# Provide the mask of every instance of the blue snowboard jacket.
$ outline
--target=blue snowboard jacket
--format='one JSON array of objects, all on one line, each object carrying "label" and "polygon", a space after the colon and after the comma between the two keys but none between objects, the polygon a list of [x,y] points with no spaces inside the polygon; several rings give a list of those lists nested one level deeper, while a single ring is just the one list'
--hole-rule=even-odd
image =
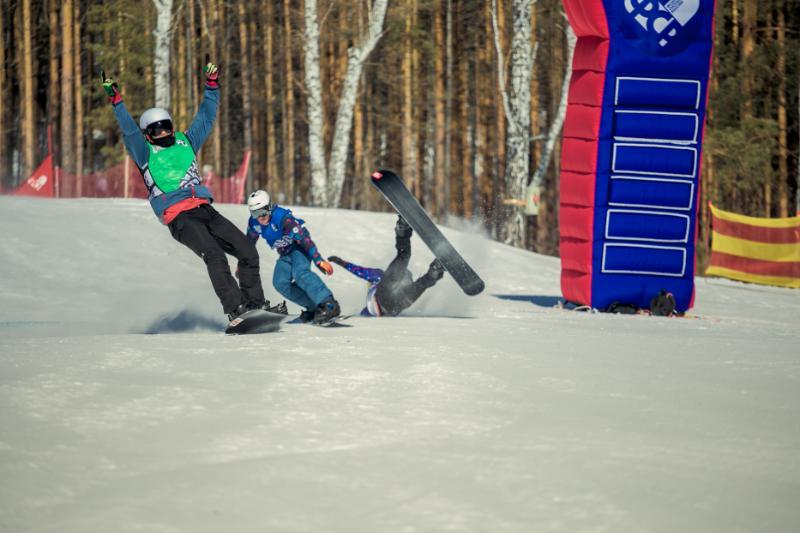
[{"label": "blue snowboard jacket", "polygon": [[[113,106],[115,116],[122,130],[125,147],[141,173],[148,191],[148,199],[155,214],[163,222],[162,215],[167,208],[189,198],[201,198],[213,203],[213,196],[210,190],[202,184],[203,179],[198,169],[196,158],[191,165],[179,187],[173,191],[163,191],[158,188],[149,171],[148,162],[151,153],[146,138],[126,108],[123,101]],[[200,150],[211,131],[216,117],[219,100],[219,89],[206,86],[203,100],[194,119],[185,134],[195,154]],[[170,149],[156,147],[156,149]]]}]

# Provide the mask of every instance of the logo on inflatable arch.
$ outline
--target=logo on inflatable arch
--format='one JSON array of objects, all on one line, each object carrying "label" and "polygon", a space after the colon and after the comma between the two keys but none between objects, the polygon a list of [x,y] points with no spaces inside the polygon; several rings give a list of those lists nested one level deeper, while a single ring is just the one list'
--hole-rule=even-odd
[{"label": "logo on inflatable arch", "polygon": [[624,0],[624,7],[628,14],[625,25],[634,29],[645,52],[654,55],[671,55],[681,52],[689,46],[699,29],[699,17],[694,17],[699,13],[700,0]]}]

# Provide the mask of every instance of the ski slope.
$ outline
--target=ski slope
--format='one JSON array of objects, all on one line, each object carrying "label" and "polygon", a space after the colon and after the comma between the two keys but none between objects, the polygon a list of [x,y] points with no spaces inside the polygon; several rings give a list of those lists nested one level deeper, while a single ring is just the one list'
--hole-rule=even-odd
[{"label": "ski slope", "polygon": [[[350,328],[327,329],[288,324],[278,333],[238,337],[223,336],[224,318],[200,260],[168,235],[144,201],[134,200],[42,200],[0,196],[0,531],[5,532],[545,532],[796,532],[800,524],[800,292],[699,278],[693,319],[575,313],[552,308],[559,297],[559,261],[492,242],[472,231],[442,229],[487,283],[479,297],[465,297],[448,275],[402,318],[349,318]],[[322,252],[369,266],[385,266],[393,255],[394,217],[388,214],[297,207]],[[339,268],[328,282],[346,313],[361,310],[367,285]],[[411,269],[420,275],[433,257],[415,236]],[[270,283],[275,254],[259,243],[267,296],[276,299]],[[244,228],[247,215],[243,206],[221,205],[220,211]]]}]

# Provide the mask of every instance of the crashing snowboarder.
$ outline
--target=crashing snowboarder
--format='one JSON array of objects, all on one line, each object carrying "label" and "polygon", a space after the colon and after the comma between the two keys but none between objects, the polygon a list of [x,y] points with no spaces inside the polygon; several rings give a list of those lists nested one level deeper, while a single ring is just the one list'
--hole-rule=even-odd
[{"label": "crashing snowboarder", "polygon": [[279,254],[273,274],[273,285],[279,293],[302,308],[300,319],[306,322],[325,323],[340,315],[340,307],[332,293],[319,276],[310,270],[311,262],[326,275],[333,274],[333,267],[321,256],[302,219],[295,218],[291,211],[272,202],[268,193],[263,190],[258,190],[250,194],[248,201],[250,216],[248,223],[247,236],[254,245],[262,236],[269,246]]},{"label": "crashing snowboarder", "polygon": [[[206,80],[203,100],[189,129],[184,132],[176,132],[169,111],[159,108],[148,109],[141,115],[138,126],[127,110],[115,81],[103,75],[102,85],[113,107],[114,113],[122,132],[125,146],[140,171],[147,189],[149,202],[159,220],[168,227],[173,238],[193,251],[205,262],[212,285],[229,320],[233,321],[250,309],[274,310],[265,299],[260,278],[259,257],[255,247],[237,227],[212,207],[213,197],[211,191],[202,184],[203,179],[198,171],[196,155],[211,132],[216,116],[219,99],[219,69],[210,61],[204,69]],[[239,284],[231,275],[226,253],[238,258]]]},{"label": "crashing snowboarder", "polygon": [[414,281],[408,267],[411,255],[411,238],[413,230],[402,217],[398,217],[395,229],[397,254],[385,271],[378,268],[367,268],[343,260],[336,256],[331,256],[328,260],[340,265],[355,275],[369,282],[366,306],[360,313],[365,316],[396,316],[409,307],[428,289],[434,286],[444,276],[444,268],[437,258],[433,260],[427,272]]}]

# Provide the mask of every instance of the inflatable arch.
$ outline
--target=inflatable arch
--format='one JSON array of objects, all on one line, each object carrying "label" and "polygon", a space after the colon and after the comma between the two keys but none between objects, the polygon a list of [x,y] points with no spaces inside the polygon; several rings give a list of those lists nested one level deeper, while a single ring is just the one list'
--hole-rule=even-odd
[{"label": "inflatable arch", "polygon": [[616,302],[649,308],[651,298],[664,288],[675,295],[677,311],[684,311],[693,305],[694,290],[696,225],[699,194],[698,181],[708,79],[712,49],[714,0],[562,0],[577,38],[562,149],[560,184],[560,252],[562,265],[561,284],[564,297],[569,301],[602,309]]}]

